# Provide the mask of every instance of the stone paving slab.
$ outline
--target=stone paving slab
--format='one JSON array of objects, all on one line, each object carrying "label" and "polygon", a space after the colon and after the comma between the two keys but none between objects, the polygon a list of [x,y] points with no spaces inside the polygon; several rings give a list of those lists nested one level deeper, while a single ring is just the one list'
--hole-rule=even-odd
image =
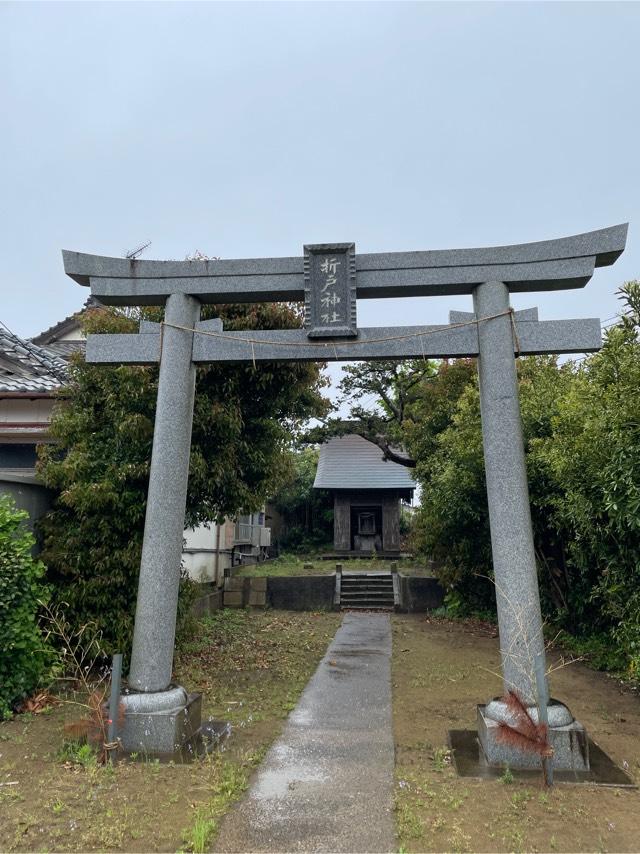
[{"label": "stone paving slab", "polygon": [[394,746],[392,724],[390,665],[391,661],[391,626],[388,614],[347,613],[323,660],[306,687],[295,710],[290,715],[282,735],[270,749],[247,794],[225,818],[213,850],[220,852],[385,852],[397,850],[393,805]]}]

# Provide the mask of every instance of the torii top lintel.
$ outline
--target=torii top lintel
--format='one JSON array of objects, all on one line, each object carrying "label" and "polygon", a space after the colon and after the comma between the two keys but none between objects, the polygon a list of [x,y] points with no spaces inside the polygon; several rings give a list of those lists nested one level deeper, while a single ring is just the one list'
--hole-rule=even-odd
[{"label": "torii top lintel", "polygon": [[[470,249],[361,254],[355,256],[357,298],[373,298],[470,294],[478,284],[495,280],[504,282],[511,292],[549,291],[583,287],[593,275],[594,267],[612,265],[625,248],[628,225],[623,224],[560,239],[506,246]],[[106,305],[160,305],[173,293],[187,293],[205,303],[303,301],[305,294],[304,257],[225,260],[165,261],[113,258],[64,250],[63,255],[65,272],[79,284],[91,287],[92,294]]]}]

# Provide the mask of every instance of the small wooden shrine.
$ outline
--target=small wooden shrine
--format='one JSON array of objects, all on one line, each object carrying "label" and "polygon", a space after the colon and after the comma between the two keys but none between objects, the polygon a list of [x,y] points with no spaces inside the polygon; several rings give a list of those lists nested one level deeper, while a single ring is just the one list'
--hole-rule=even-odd
[{"label": "small wooden shrine", "polygon": [[412,500],[415,483],[408,468],[397,463],[385,460],[381,448],[358,435],[347,435],[331,439],[321,447],[314,488],[331,490],[334,497],[334,550],[340,554],[358,554],[374,552],[386,555],[397,555],[400,551],[400,500]]}]

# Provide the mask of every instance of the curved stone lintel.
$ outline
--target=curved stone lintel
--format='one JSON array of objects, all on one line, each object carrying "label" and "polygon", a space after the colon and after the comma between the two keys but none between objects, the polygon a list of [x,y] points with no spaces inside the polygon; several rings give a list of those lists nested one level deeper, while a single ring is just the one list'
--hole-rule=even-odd
[{"label": "curved stone lintel", "polygon": [[[495,279],[507,282],[513,291],[536,291],[585,286],[595,267],[613,264],[625,248],[628,225],[623,224],[555,240],[505,246],[465,249],[356,254],[357,294],[359,298],[468,294],[480,282]],[[205,302],[218,302],[233,296],[233,301],[253,301],[302,300],[304,296],[304,257],[181,261],[166,261],[115,258],[63,250],[64,271],[79,284],[92,287],[95,296],[107,304],[161,304],[170,292],[187,292]]]}]

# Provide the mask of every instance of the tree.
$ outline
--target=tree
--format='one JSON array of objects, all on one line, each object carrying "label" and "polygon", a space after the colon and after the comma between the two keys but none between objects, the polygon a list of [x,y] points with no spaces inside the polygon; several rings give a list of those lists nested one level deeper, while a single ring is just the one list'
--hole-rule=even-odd
[{"label": "tree", "polygon": [[[45,561],[56,601],[65,601],[76,625],[92,621],[102,633],[107,652],[128,650],[131,640],[145,512],[158,374],[157,367],[88,365],[80,355],[71,362],[68,382],[53,416],[51,431],[56,443],[41,447],[39,469],[44,482],[59,493],[55,505],[43,522]],[[187,504],[187,524],[257,509],[287,473],[284,451],[307,418],[326,414],[327,405],[320,393],[324,383],[318,365],[303,363],[246,365],[209,365],[198,369]],[[204,306],[203,318],[221,316],[227,329],[290,328],[300,325],[299,313],[287,304]],[[87,312],[83,321],[86,332],[136,332],[139,313],[100,309]],[[145,318],[160,320],[160,310],[144,310]]]},{"label": "tree", "polygon": [[[640,672],[640,331],[640,284],[632,281],[619,291],[626,307],[620,322],[607,331],[601,351],[580,361],[559,365],[554,357],[531,357],[518,359],[519,389],[535,544],[543,612],[551,622],[598,649],[602,665],[627,668],[636,677]],[[432,403],[415,404],[405,444],[417,458],[416,475],[422,487],[422,504],[417,521],[419,547],[441,562],[440,577],[460,604],[473,608],[493,607],[493,591],[485,576],[491,576],[490,539],[484,475],[478,388],[474,377],[460,365],[461,394],[444,395],[443,409],[437,408],[447,375],[439,375],[428,388]]]},{"label": "tree", "polygon": [[381,448],[384,458],[409,468],[415,468],[416,460],[404,453],[402,446],[405,440],[404,430],[410,408],[416,399],[421,384],[435,375],[435,363],[429,360],[378,360],[380,361],[348,364],[344,369],[344,376],[339,385],[341,396],[340,404],[351,403],[350,419],[330,419],[307,433],[306,441],[316,443],[325,441],[330,437],[356,433]]},{"label": "tree", "polygon": [[318,463],[319,451],[315,448],[308,447],[290,452],[290,473],[272,500],[272,504],[283,520],[283,532],[278,545],[288,549],[300,549],[304,551],[322,546],[332,539],[333,505],[331,494],[327,491],[313,488]]}]

